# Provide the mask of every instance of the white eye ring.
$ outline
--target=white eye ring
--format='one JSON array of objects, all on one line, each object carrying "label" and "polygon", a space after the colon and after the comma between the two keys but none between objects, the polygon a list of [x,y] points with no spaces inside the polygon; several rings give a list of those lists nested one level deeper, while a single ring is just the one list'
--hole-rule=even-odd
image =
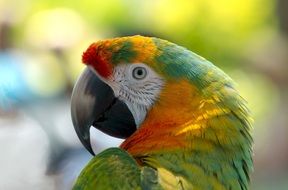
[{"label": "white eye ring", "polygon": [[137,80],[141,80],[145,78],[147,76],[147,72],[146,68],[141,66],[136,66],[138,67],[133,68],[132,73],[132,77]]}]

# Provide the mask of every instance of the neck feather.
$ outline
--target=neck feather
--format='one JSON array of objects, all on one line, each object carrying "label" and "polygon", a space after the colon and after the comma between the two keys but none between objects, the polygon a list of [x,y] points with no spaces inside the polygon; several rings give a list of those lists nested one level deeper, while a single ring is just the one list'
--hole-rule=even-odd
[{"label": "neck feather", "polygon": [[219,85],[215,85],[218,89],[209,89],[209,92],[213,91],[213,95],[208,94],[204,91],[200,92],[187,81],[182,80],[174,83],[170,83],[163,91],[160,95],[159,101],[154,105],[148,113],[145,120],[137,131],[120,146],[129,151],[133,155],[137,155],[167,151],[182,150],[186,150],[211,149],[219,147],[232,151],[237,147],[245,146],[245,148],[250,147],[252,140],[250,134],[250,121],[249,114],[244,101],[232,87],[222,86],[219,90]]}]

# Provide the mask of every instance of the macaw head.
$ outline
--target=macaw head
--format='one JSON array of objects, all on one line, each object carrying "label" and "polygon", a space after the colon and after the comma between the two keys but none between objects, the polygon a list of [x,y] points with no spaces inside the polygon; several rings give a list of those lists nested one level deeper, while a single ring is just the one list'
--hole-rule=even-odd
[{"label": "macaw head", "polygon": [[132,36],[99,41],[93,44],[83,53],[82,62],[88,66],[79,78],[72,95],[72,119],[78,136],[85,147],[93,154],[90,142],[89,128],[92,126],[114,137],[127,138],[122,147],[133,152],[138,153],[145,149],[152,149],[161,144],[160,148],[171,147],[201,147],[201,144],[183,142],[184,139],[200,138],[204,137],[211,141],[224,146],[229,144],[250,147],[251,139],[249,132],[250,125],[245,103],[234,88],[232,80],[224,73],[207,60],[184,48],[177,45],[161,39],[139,36]]}]

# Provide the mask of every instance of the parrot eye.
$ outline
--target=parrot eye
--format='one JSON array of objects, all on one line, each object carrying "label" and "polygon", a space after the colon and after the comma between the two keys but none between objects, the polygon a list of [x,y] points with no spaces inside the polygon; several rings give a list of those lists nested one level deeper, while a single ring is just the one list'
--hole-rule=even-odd
[{"label": "parrot eye", "polygon": [[147,70],[143,67],[138,67],[140,66],[136,67],[132,70],[132,74],[133,78],[137,79],[138,80],[144,79],[147,75]]}]

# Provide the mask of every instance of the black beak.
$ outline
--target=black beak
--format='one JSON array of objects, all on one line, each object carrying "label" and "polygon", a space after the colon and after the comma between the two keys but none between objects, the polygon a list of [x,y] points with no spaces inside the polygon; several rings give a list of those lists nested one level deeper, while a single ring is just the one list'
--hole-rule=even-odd
[{"label": "black beak", "polygon": [[114,137],[122,138],[126,138],[133,134],[136,130],[136,125],[133,116],[125,103],[116,98],[113,91],[110,87],[97,77],[97,76],[90,68],[86,68],[79,78],[73,90],[71,104],[71,112],[73,124],[76,132],[81,142],[90,153],[94,155],[91,145],[90,140],[90,127],[93,126],[98,129],[105,133]]}]

